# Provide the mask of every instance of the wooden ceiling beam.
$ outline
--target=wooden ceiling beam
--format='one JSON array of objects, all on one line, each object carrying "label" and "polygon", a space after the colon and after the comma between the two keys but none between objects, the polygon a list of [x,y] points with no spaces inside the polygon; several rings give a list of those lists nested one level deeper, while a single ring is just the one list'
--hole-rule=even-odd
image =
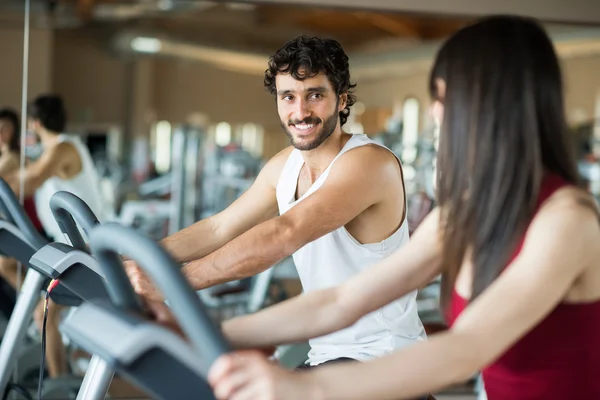
[{"label": "wooden ceiling beam", "polygon": [[392,16],[389,16],[384,14],[358,11],[353,13],[354,16],[370,23],[379,29],[398,37],[404,37],[416,39],[420,39],[422,35],[417,26],[413,23],[408,23],[408,21],[400,21]]},{"label": "wooden ceiling beam", "polygon": [[[533,16],[546,22],[553,22],[595,24],[600,23],[600,2],[593,0],[550,1],[546,0],[507,0],[503,1],[493,0],[431,0],[427,1],[419,0],[371,0],[367,2],[363,0],[260,0],[264,4],[280,4],[285,1],[287,4],[308,7],[323,7],[360,10],[367,8],[372,11],[385,12],[395,12],[416,13],[434,15],[451,15],[461,17],[478,17],[491,14],[517,14]],[[241,3],[255,3],[257,0],[234,0]]]}]

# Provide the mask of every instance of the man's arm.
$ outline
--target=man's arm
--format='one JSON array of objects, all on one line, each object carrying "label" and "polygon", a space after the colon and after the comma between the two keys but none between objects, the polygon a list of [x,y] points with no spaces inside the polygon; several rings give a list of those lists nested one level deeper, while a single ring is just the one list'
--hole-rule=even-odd
[{"label": "man's arm", "polygon": [[256,225],[276,216],[278,212],[275,190],[278,178],[291,150],[287,148],[275,156],[265,165],[250,188],[228,207],[220,213],[200,221],[162,240],[161,244],[177,261],[184,263],[201,258],[220,248],[226,243]]},{"label": "man's arm", "polygon": [[24,179],[24,197],[32,196],[38,188],[42,186],[45,181],[51,177],[59,174],[61,169],[73,156],[76,151],[70,143],[62,142],[45,151],[40,158],[26,167],[24,171],[18,171],[6,177],[6,181],[17,196],[19,196],[21,187],[21,179]]},{"label": "man's arm", "polygon": [[[288,148],[282,151],[275,156],[264,166],[251,187],[226,209],[215,215],[200,221],[162,240],[161,244],[179,263],[184,263],[201,258],[220,248],[226,243],[256,225],[276,216],[278,212],[276,196],[276,186],[282,169],[292,149]],[[162,301],[162,297],[151,280],[146,276],[134,261],[126,261],[125,267],[132,284],[137,293],[149,300],[157,300]]]},{"label": "man's arm", "polygon": [[398,163],[387,150],[370,146],[364,146],[350,151],[336,161],[324,185],[283,215],[261,223],[204,258],[192,262],[185,266],[183,270],[187,278],[196,290],[258,274],[294,252],[306,244],[328,233],[345,225],[367,209],[380,201],[385,187],[394,179],[401,179],[398,170]]},{"label": "man's arm", "polygon": [[383,260],[349,279],[341,285],[300,295],[252,314],[242,316],[223,322],[222,329],[229,342],[237,348],[259,348],[303,341],[338,331],[352,325],[365,315],[425,285],[440,273],[441,242],[439,232],[439,209],[428,215],[416,231],[411,241]]}]

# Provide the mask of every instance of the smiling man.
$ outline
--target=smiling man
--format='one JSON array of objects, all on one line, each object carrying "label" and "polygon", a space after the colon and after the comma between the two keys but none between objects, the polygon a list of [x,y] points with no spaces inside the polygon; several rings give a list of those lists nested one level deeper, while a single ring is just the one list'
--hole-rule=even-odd
[{"label": "smiling man", "polygon": [[[264,81],[266,89],[275,96],[282,127],[292,145],[273,157],[265,166],[250,189],[223,212],[195,224],[165,239],[162,244],[179,262],[188,263],[182,269],[191,284],[196,290],[258,274],[288,256],[292,255],[305,292],[336,286],[389,255],[409,240],[404,185],[401,163],[391,151],[375,143],[365,135],[345,133],[342,129],[355,102],[350,76],[348,58],[340,44],[335,40],[301,36],[288,43],[270,58]],[[417,311],[415,291],[399,300],[361,319],[348,329],[310,341],[309,366],[333,362],[373,359],[426,338]],[[160,300],[160,294],[131,261],[126,268],[137,291],[148,299]],[[233,343],[242,344],[248,332],[225,332]],[[272,329],[285,330],[285,325]]]}]

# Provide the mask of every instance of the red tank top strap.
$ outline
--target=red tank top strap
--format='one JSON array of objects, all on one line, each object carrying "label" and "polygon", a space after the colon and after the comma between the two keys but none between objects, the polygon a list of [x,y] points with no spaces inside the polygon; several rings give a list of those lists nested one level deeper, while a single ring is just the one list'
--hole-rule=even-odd
[{"label": "red tank top strap", "polygon": [[33,197],[28,197],[24,199],[24,204],[23,206],[26,213],[28,215],[36,229],[41,232],[43,229],[42,225],[38,217],[35,204],[35,201]]},{"label": "red tank top strap", "polygon": [[[600,348],[600,300],[589,303],[560,303],[541,321],[482,371],[485,389],[489,400],[529,400],[600,399],[600,380],[596,379],[600,372]],[[573,183],[556,174],[548,173],[543,179],[538,198],[538,208],[558,190]],[[468,300],[461,297],[457,292],[453,291],[451,301],[447,310],[448,321],[451,326],[468,305]],[[516,249],[514,256],[520,252],[522,242]]]},{"label": "red tank top strap", "polygon": [[559,175],[551,172],[547,172],[543,178],[538,197],[538,208],[550,197],[558,190],[566,186],[571,185],[571,183],[567,181]]},{"label": "red tank top strap", "polygon": [[[571,185],[572,184],[559,175],[548,171],[544,176],[540,188],[536,210],[549,198],[558,190],[566,186]],[[463,298],[457,293],[455,289],[452,289],[451,301],[448,307],[445,311],[445,315],[449,326],[452,326],[455,321],[465,308],[468,306],[469,300]],[[521,250],[525,239],[523,236],[518,243],[509,260],[509,264],[517,257]]]}]

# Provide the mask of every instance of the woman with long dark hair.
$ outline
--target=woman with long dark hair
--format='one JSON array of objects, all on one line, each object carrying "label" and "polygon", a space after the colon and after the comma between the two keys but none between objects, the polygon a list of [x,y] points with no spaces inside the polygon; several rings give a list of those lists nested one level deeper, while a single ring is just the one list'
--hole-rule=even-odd
[{"label": "woman with long dark hair", "polygon": [[18,115],[15,111],[9,108],[0,109],[0,177],[5,177],[19,169],[20,163],[20,123]]},{"label": "woman with long dark hair", "polygon": [[[20,169],[21,151],[21,126],[20,119],[16,110],[7,107],[0,109],[0,178],[5,179],[17,173]],[[0,278],[4,278],[12,287],[16,287],[18,281],[16,271],[17,261],[13,259],[0,256]],[[36,228],[43,233],[43,228],[36,214],[34,199],[30,196],[24,199],[24,208]]]},{"label": "woman with long dark hair", "polygon": [[455,33],[439,50],[430,79],[435,113],[441,124],[437,180],[438,207],[424,220],[409,243],[387,259],[337,287],[305,294],[251,315],[228,321],[222,328],[238,348],[257,348],[309,339],[350,326],[362,316],[423,285],[439,274],[443,274],[442,306],[451,329],[403,350],[374,361],[322,367],[306,373],[285,371],[268,362],[260,353],[249,351],[222,357],[212,369],[209,377],[219,399],[237,400],[264,399],[400,399],[416,397],[468,379],[482,369],[488,400],[529,400],[600,399],[600,229],[597,206],[591,195],[579,187],[575,161],[569,149],[564,111],[563,84],[558,60],[552,44],[542,27],[530,18],[499,16],[485,19]]}]

